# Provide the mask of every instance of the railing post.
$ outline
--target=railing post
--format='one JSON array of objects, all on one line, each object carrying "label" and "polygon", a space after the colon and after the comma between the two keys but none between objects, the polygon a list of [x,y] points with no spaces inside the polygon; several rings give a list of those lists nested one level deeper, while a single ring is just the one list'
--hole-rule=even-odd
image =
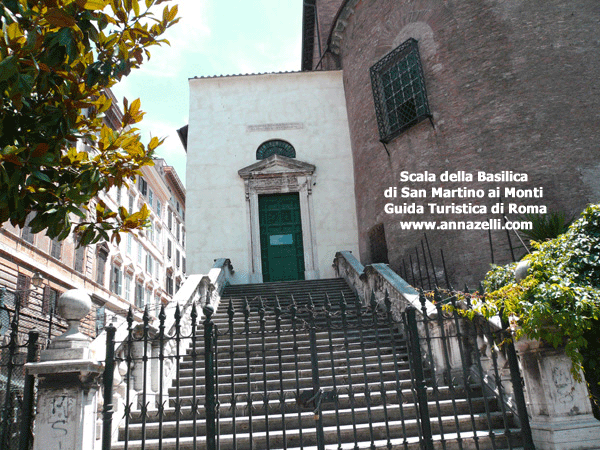
[{"label": "railing post", "polygon": [[[23,399],[23,403],[21,411],[19,441],[19,450],[29,450],[32,433],[33,410],[34,388],[35,376],[27,374],[25,375]],[[37,351],[37,344],[39,333],[35,331],[30,331],[28,334],[28,342],[27,363],[35,362]]]},{"label": "railing post", "polygon": [[[506,346],[506,354],[508,361],[511,380],[513,389],[513,393],[519,417],[523,439],[523,444],[524,450],[535,450],[535,446],[533,441],[523,387],[523,382],[521,375],[515,346],[513,340],[515,336],[511,336]],[[500,315],[503,329],[510,331],[509,323],[503,316],[502,311]]]},{"label": "railing post", "polygon": [[321,411],[321,389],[320,384],[318,363],[317,344],[315,318],[315,307],[312,298],[309,293],[309,301],[308,305],[309,311],[309,325],[311,357],[313,391],[315,408],[314,413],[314,417],[316,424],[316,430],[317,446],[318,450],[324,450],[324,441],[323,421]]},{"label": "railing post", "polygon": [[102,450],[111,450],[112,432],[113,398],[114,371],[115,369],[115,337],[116,329],[111,323],[106,329],[106,358],[103,379],[103,410],[102,414],[103,418],[102,445]]},{"label": "railing post", "polygon": [[416,308],[410,305],[405,309],[408,324],[410,351],[411,356],[417,394],[421,433],[426,450],[433,450],[433,439],[428,406],[427,391],[423,369],[423,364],[421,356],[421,350],[419,344],[418,326],[416,316]]},{"label": "railing post", "polygon": [[216,407],[215,390],[214,356],[213,351],[213,340],[214,324],[212,320],[214,309],[212,305],[208,304],[202,309],[205,315],[204,326],[205,362],[205,372],[206,394],[205,406],[206,412],[206,446],[207,450],[216,450],[216,422],[215,411]]}]

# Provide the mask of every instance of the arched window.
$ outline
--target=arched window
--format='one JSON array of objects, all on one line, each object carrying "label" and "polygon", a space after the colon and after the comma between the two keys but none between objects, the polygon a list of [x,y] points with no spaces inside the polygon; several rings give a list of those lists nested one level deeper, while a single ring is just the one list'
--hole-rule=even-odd
[{"label": "arched window", "polygon": [[258,147],[256,154],[256,159],[259,160],[265,159],[269,157],[274,154],[276,154],[290,158],[296,158],[296,153],[294,147],[289,143],[285,141],[276,139],[265,142]]}]

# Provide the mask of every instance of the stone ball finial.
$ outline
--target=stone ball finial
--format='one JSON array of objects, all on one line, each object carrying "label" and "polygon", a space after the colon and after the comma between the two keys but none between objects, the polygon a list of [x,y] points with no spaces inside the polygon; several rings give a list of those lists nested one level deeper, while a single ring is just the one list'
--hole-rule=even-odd
[{"label": "stone ball finial", "polygon": [[73,289],[65,292],[61,295],[57,301],[56,310],[59,315],[68,321],[74,320],[79,321],[85,317],[91,310],[92,306],[92,302],[90,297],[86,291],[81,289]]},{"label": "stone ball finial", "polygon": [[92,302],[90,297],[86,291],[79,289],[73,289],[65,292],[58,298],[56,308],[57,314],[67,320],[68,324],[68,329],[51,343],[51,348],[75,348],[84,347],[89,346],[90,338],[79,331],[79,326],[80,322],[91,310],[92,306]]}]

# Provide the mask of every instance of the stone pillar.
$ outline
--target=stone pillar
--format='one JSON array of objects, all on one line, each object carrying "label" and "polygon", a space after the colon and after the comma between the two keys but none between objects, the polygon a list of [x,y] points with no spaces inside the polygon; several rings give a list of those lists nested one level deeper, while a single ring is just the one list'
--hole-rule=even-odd
[{"label": "stone pillar", "polygon": [[523,376],[525,385],[532,435],[536,450],[588,450],[600,448],[600,422],[593,417],[588,390],[586,384],[575,380],[571,372],[572,363],[562,348],[556,349],[541,342],[523,339],[516,342],[523,366]]},{"label": "stone pillar", "polygon": [[68,321],[69,327],[65,333],[52,341],[47,350],[42,351],[39,363],[27,363],[26,368],[27,372],[39,378],[37,406],[34,429],[34,450],[81,450],[93,448],[96,440],[97,394],[101,381],[102,365],[90,357],[89,346],[91,340],[79,331],[79,323],[91,309],[91,299],[84,290],[71,290],[64,293],[57,301],[57,313]]}]

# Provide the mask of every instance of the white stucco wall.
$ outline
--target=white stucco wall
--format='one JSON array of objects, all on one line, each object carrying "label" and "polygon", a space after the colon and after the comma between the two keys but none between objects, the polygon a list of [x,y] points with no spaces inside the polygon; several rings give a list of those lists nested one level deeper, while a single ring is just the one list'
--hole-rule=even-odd
[{"label": "white stucco wall", "polygon": [[[251,265],[250,226],[244,184],[237,171],[256,162],[256,150],[263,142],[273,139],[282,139],[292,144],[296,151],[296,159],[316,166],[312,189],[317,268],[320,278],[333,277],[332,262],[336,251],[350,250],[358,255],[358,237],[354,190],[354,182],[350,139],[341,71],[291,73],[191,79],[188,142],[186,222],[187,236],[188,273],[206,273],[216,258],[230,258],[236,273],[236,282],[241,283],[250,282]],[[280,129],[273,124],[287,124]]]}]

